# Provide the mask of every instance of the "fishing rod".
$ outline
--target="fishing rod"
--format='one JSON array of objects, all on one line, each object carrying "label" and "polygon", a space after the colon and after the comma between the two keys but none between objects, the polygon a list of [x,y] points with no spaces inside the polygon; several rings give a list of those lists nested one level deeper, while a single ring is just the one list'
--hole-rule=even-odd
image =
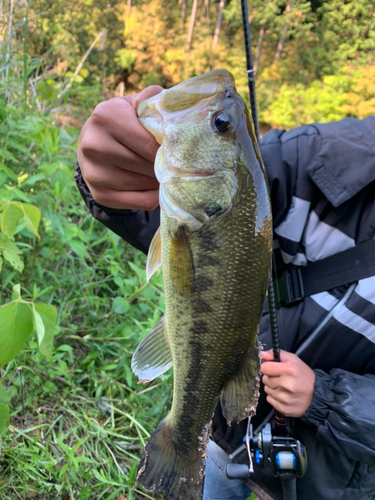
[{"label": "fishing rod", "polygon": [[[257,463],[261,463],[271,471],[273,475],[281,479],[284,500],[297,500],[296,478],[304,476],[307,466],[307,458],[305,449],[302,443],[289,435],[289,421],[283,414],[275,410],[275,427],[276,435],[273,435],[271,424],[267,423],[255,437],[253,434],[251,420],[249,416],[246,434],[244,440],[246,446],[242,445],[248,453],[249,465],[229,462],[226,471],[228,479],[249,479],[250,473],[254,472],[252,457],[255,457]],[[256,138],[259,144],[259,126],[256,102],[255,83],[255,74],[251,49],[250,27],[248,16],[247,0],[241,0],[244,37],[250,102],[255,134]],[[274,362],[280,362],[280,345],[273,277],[272,274],[268,290],[268,300],[269,316]],[[230,456],[234,456],[243,448],[241,447]]]},{"label": "fishing rod", "polygon": [[[255,84],[255,72],[253,68],[253,63],[251,47],[250,26],[248,19],[248,13],[247,0],[241,0],[245,48],[246,55],[248,82],[250,99],[251,111],[254,125],[254,129],[257,141],[259,144],[259,126],[256,101]],[[268,299],[272,345],[274,357],[274,361],[280,362],[280,346],[278,324],[277,318],[275,293],[273,283],[273,279],[271,279],[268,289]],[[279,427],[285,427],[287,424],[286,417],[276,411],[276,422]]]}]

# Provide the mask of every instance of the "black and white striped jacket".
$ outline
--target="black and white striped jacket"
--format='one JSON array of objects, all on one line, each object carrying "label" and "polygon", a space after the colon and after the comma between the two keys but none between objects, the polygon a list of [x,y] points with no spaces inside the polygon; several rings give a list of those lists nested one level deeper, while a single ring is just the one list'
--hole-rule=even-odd
[{"label": "black and white striped jacket", "polygon": [[[309,461],[307,474],[298,481],[298,500],[373,500],[375,493],[375,275],[335,289],[326,290],[306,298],[295,305],[279,309],[278,316],[282,349],[298,354],[317,374],[313,402],[302,419],[296,419],[296,437],[306,445]],[[274,244],[278,267],[292,264],[302,266],[353,247],[375,237],[375,116],[364,120],[348,119],[332,123],[303,126],[290,131],[270,130],[259,144],[269,180],[274,222]],[[109,210],[96,204],[83,180],[78,167],[76,181],[83,197],[93,215],[131,244],[146,253],[153,235],[159,224],[159,208],[151,212]],[[214,420],[214,439],[229,453],[240,444],[244,433],[243,425],[227,427],[218,410]],[[254,480],[275,499],[282,498],[280,484],[261,470]],[[262,343],[271,348],[268,319],[266,314],[262,320],[259,337]],[[259,426],[270,410],[262,394],[254,424]]]}]

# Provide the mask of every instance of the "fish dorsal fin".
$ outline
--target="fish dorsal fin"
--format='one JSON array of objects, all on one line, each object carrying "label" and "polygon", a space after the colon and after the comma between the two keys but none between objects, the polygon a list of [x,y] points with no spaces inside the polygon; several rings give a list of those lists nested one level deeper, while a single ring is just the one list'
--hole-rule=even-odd
[{"label": "fish dorsal fin", "polygon": [[131,367],[134,373],[142,382],[151,381],[165,372],[172,366],[172,357],[166,325],[165,316],[163,316],[157,324],[139,344],[132,358]]},{"label": "fish dorsal fin", "polygon": [[242,361],[241,365],[235,374],[226,384],[223,389],[220,400],[221,404],[222,412],[229,426],[234,420],[238,423],[244,419],[255,414],[259,396],[260,378],[260,370],[259,347],[256,339],[256,345],[250,348],[248,354]]},{"label": "fish dorsal fin", "polygon": [[151,242],[148,254],[146,268],[146,277],[147,283],[155,272],[157,268],[161,266],[161,241],[160,226],[159,226]]}]

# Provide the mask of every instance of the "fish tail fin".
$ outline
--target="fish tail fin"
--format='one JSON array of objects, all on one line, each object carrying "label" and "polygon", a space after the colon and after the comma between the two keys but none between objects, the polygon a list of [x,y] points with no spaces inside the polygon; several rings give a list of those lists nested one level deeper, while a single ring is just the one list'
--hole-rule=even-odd
[{"label": "fish tail fin", "polygon": [[166,418],[157,427],[151,436],[142,453],[141,459],[138,468],[137,483],[147,491],[154,493],[159,492],[163,494],[168,500],[201,500],[203,494],[205,455],[205,450],[198,450],[194,456],[187,456],[177,451],[172,441],[173,433]]}]

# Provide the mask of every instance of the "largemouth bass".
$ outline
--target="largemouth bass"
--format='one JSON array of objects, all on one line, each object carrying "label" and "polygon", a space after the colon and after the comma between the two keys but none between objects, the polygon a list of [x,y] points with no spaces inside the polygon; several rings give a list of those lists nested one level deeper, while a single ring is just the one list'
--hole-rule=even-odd
[{"label": "largemouth bass", "polygon": [[147,264],[148,279],[161,264],[165,288],[165,317],[140,344],[133,357],[132,368],[141,380],[152,380],[174,364],[173,401],[170,413],[157,427],[144,449],[138,469],[138,483],[150,492],[162,492],[168,500],[198,500],[202,498],[206,449],[212,415],[219,398],[223,413],[229,424],[254,414],[259,392],[259,358],[257,335],[263,304],[270,275],[272,230],[270,205],[265,172],[257,145],[250,115],[236,89],[232,75],[225,70],[217,70],[188,80],[141,103],[137,111],[140,122],[150,131],[161,145],[155,159],[155,174],[160,183],[161,225],[151,244]]}]

